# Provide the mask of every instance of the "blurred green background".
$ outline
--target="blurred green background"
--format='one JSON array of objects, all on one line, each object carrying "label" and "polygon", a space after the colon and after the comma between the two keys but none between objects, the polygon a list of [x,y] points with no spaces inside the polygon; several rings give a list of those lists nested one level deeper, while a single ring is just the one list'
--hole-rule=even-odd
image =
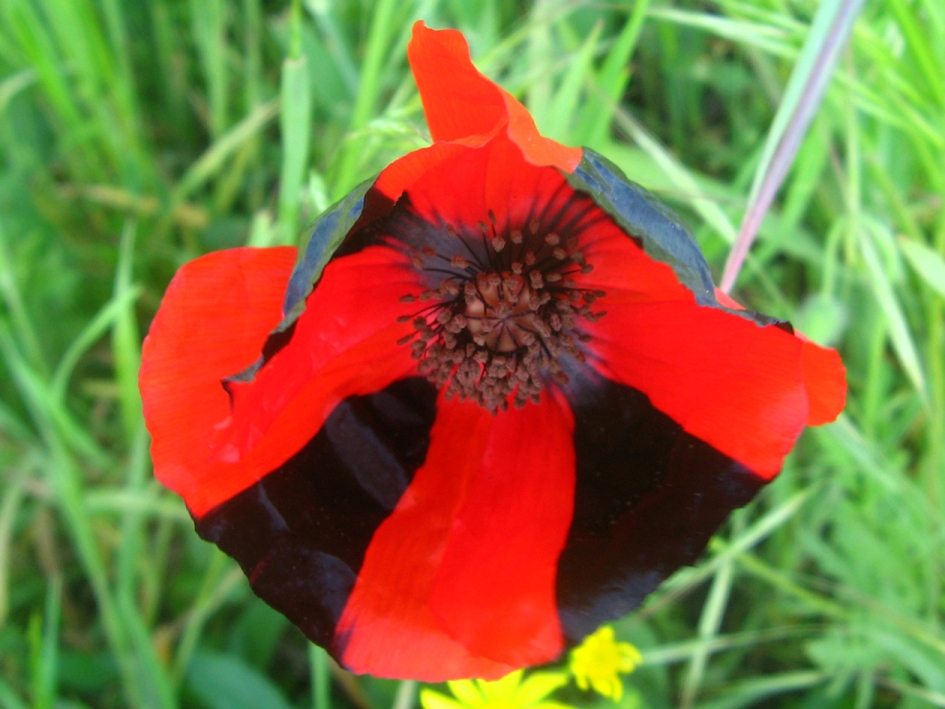
[{"label": "blurred green background", "polygon": [[[182,502],[152,480],[136,382],[142,336],[176,267],[203,252],[236,245],[295,243],[321,210],[397,156],[429,140],[404,53],[413,19],[465,32],[479,67],[525,101],[546,136],[597,150],[675,207],[690,222],[717,276],[738,230],[766,138],[818,6],[813,0],[598,2],[469,0],[0,0],[0,707],[135,707],[411,709],[416,685],[348,676],[335,669],[278,615],[254,598],[236,564],[197,537]],[[807,432],[779,478],[717,536],[699,566],[681,571],[616,631],[641,649],[645,665],[627,678],[622,707],[945,707],[945,532],[942,485],[945,469],[945,6],[940,0],[869,1],[733,294],[756,310],[789,319],[815,339],[842,350],[851,386],[847,410],[835,424]],[[614,705],[571,688],[557,697],[578,707]]]}]

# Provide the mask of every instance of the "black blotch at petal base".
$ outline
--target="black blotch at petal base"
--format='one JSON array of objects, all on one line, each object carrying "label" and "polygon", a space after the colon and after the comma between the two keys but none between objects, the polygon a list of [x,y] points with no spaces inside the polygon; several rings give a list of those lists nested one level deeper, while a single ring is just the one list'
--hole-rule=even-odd
[{"label": "black blotch at petal base", "polygon": [[427,380],[415,377],[398,381],[371,395],[349,397],[340,403],[310,442],[278,469],[194,522],[199,536],[216,544],[240,564],[256,594],[287,617],[315,643],[331,649],[337,622],[352,588],[375,530],[391,512],[427,455],[430,431],[435,417],[436,391]]},{"label": "black blotch at petal base", "polygon": [[[766,481],[697,438],[685,433],[674,420],[655,409],[640,391],[612,382],[583,368],[573,368],[565,392],[575,416],[574,444],[577,464],[574,513],[566,544],[558,562],[556,589],[560,621],[568,644],[578,643],[601,624],[626,615],[679,567],[693,563],[732,510],[749,502]],[[350,397],[339,404],[314,438],[290,460],[257,483],[196,521],[197,532],[239,561],[257,595],[286,616],[313,641],[339,655],[343,642],[334,633],[376,529],[391,512],[425,460],[436,410],[436,390],[427,380],[417,377],[401,380],[372,395]]]},{"label": "black blotch at petal base", "polygon": [[586,372],[568,372],[572,379],[567,391],[575,419],[576,486],[574,515],[566,546],[558,562],[557,593],[560,619],[567,642],[574,645],[602,624],[624,616],[638,606],[646,596],[681,566],[692,564],[703,551],[709,539],[733,510],[749,502],[767,481],[704,442],[683,431],[678,423],[652,406],[646,396],[637,390]]}]

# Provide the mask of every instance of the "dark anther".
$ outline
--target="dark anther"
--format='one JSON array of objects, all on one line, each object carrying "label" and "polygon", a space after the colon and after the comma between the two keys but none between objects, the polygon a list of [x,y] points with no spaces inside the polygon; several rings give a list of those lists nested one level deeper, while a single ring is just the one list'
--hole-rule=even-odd
[{"label": "dark anther", "polygon": [[587,361],[582,346],[592,337],[579,329],[581,321],[594,322],[606,313],[592,312],[590,306],[605,295],[601,290],[581,289],[576,273],[588,274],[592,268],[578,249],[579,235],[562,235],[534,219],[512,230],[499,229],[497,216],[490,210],[487,222],[477,224],[480,235],[460,232],[450,224],[443,227],[455,239],[447,243],[443,254],[428,246],[411,255],[414,264],[431,278],[444,272],[424,263],[424,258],[439,257],[461,272],[439,278],[436,287],[401,297],[403,303],[434,301],[412,316],[401,316],[397,322],[413,321],[414,333],[398,340],[399,345],[411,343],[411,356],[418,361],[418,372],[442,389],[446,397],[475,401],[493,413],[507,409],[510,401],[517,407],[540,401],[542,391],[550,383],[564,386],[569,382],[562,359],[580,363]]}]

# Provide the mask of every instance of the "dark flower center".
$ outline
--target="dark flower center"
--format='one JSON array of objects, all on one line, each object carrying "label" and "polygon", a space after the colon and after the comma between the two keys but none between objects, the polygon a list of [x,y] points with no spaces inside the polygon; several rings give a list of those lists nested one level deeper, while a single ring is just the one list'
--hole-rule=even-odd
[{"label": "dark flower center", "polygon": [[[549,380],[567,384],[566,359],[579,364],[587,361],[580,345],[591,337],[581,329],[581,320],[595,321],[606,313],[591,311],[592,304],[605,292],[580,288],[574,277],[593,270],[578,249],[578,236],[563,239],[557,232],[544,230],[538,220],[506,233],[497,230],[495,217],[490,214],[491,225],[480,224],[478,233],[460,234],[452,226],[443,226],[450,236],[438,243],[455,245],[457,253],[443,253],[429,246],[412,254],[415,267],[439,281],[437,286],[420,293],[419,301],[434,301],[414,315],[402,319],[412,319],[416,332],[400,340],[404,345],[412,341],[412,356],[419,361],[419,372],[439,387],[446,387],[444,395],[477,402],[494,413],[507,407],[513,393],[515,406],[522,407],[530,400],[536,403]],[[414,302],[414,296],[404,296],[404,302]]]}]

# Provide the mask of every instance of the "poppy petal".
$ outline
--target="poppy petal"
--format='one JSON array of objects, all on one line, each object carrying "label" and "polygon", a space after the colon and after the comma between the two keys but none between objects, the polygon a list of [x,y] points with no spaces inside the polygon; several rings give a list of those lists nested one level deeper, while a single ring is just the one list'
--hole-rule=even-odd
[{"label": "poppy petal", "polygon": [[822,425],[834,421],[845,406],[847,389],[846,371],[839,354],[836,350],[822,347],[811,341],[801,333],[796,333],[802,344],[802,363],[809,404],[807,425],[812,426]]},{"label": "poppy petal", "polygon": [[207,442],[215,426],[226,420],[230,413],[229,400],[220,381],[254,362],[269,332],[280,322],[286,285],[296,258],[296,248],[285,247],[269,249],[242,248],[215,252],[189,262],[180,269],[169,286],[143,346],[139,383],[148,427],[152,437],[151,453],[156,477],[189,501],[199,497],[197,480],[209,454]]},{"label": "poppy petal", "polygon": [[608,378],[643,391],[658,409],[671,416],[688,432],[767,478],[775,476],[807,420],[809,407],[802,364],[802,342],[774,326],[760,327],[747,319],[717,309],[696,304],[694,300],[639,302],[635,293],[611,290],[600,304],[608,313],[599,321],[586,327],[593,340],[588,346],[594,356],[595,366]]},{"label": "poppy petal", "polygon": [[776,321],[748,312],[736,315],[719,306],[705,263],[689,233],[676,218],[590,152],[569,182],[583,184],[620,225],[605,222],[586,232],[581,247],[592,272],[573,275],[578,287],[607,294],[595,306],[601,317],[583,327],[592,339],[587,346],[594,367],[608,379],[641,390],[657,408],[681,424],[685,430],[766,478],[774,477],[808,419],[821,420],[836,415],[844,382],[838,359],[785,331]]},{"label": "poppy petal", "polygon": [[553,165],[567,172],[573,171],[581,159],[582,149],[567,147],[540,135],[530,114],[514,97],[479,72],[472,63],[467,43],[462,34],[455,30],[432,30],[419,21],[414,24],[412,40],[408,46],[408,58],[421,95],[427,122],[434,141],[459,142],[474,146],[483,144],[503,129],[507,129],[508,135],[519,147],[529,162],[538,166]]},{"label": "poppy petal", "polygon": [[434,141],[456,142],[472,138],[484,142],[493,136],[508,120],[507,108],[499,87],[476,69],[472,62],[467,42],[461,32],[452,29],[436,30],[428,28],[421,19],[413,25],[412,37],[407,49],[408,60],[419,90],[427,123]]},{"label": "poppy petal", "polygon": [[413,331],[410,325],[397,319],[411,313],[411,306],[401,301],[402,296],[416,296],[422,288],[408,259],[399,252],[383,246],[372,246],[354,255],[331,260],[281,348],[261,366],[250,381],[229,380],[232,416],[209,435],[211,453],[205,467],[191,473],[194,489],[186,501],[196,517],[256,482],[306,445],[337,404],[348,396],[373,392],[415,372],[417,362],[411,358],[409,349],[396,342]]},{"label": "poppy petal", "polygon": [[[449,238],[444,226],[464,227],[480,241],[483,237],[482,229],[494,227],[497,233],[507,233],[513,229],[524,229],[534,219],[551,229],[558,223],[563,227],[578,216],[578,206],[574,191],[555,168],[535,166],[526,161],[519,147],[502,134],[478,149],[465,149],[431,167],[409,186],[405,193],[412,211],[436,229],[429,237],[436,240],[424,245],[441,248]],[[418,237],[396,230],[391,235],[419,249]]]},{"label": "poppy petal", "polygon": [[337,403],[349,395],[373,392],[417,370],[408,348],[397,345],[397,340],[412,330],[397,318],[411,310],[398,296],[416,294],[421,290],[411,265],[400,252],[377,245],[355,255],[334,260],[325,268],[316,290],[307,298],[305,310],[291,329],[280,333],[281,347],[256,372],[252,381],[229,381],[225,391],[222,381],[252,363],[267,342],[265,335],[278,325],[285,288],[296,253],[294,249],[244,249],[214,253],[185,265],[171,285],[151,330],[143,356],[141,383],[147,421],[154,441],[152,453],[158,478],[183,497],[191,512],[198,517],[256,482],[300,449],[316,432]]},{"label": "poppy petal", "polygon": [[575,455],[571,439],[573,424],[568,405],[547,392],[540,403],[497,414],[480,470],[467,489],[463,507],[457,515],[437,575],[432,595],[433,614],[444,629],[473,652],[515,666],[538,664],[554,658],[563,649],[554,589],[557,562],[572,515]]},{"label": "poppy petal", "polygon": [[574,465],[570,441],[570,415],[566,406],[547,396],[540,404],[492,415],[476,404],[439,400],[428,456],[395,511],[376,532],[339,626],[343,663],[354,671],[393,677],[413,677],[431,681],[462,677],[498,678],[518,666],[551,660],[563,649],[554,592],[555,566],[570,523]]},{"label": "poppy petal", "polygon": [[574,443],[577,465],[573,523],[558,565],[557,594],[562,626],[569,643],[577,643],[603,623],[619,618],[637,607],[643,599],[678,568],[696,561],[709,539],[732,511],[750,501],[766,481],[744,466],[685,431],[676,421],[653,406],[643,393],[585,370],[574,372],[566,391],[574,415]]},{"label": "poppy petal", "polygon": [[437,166],[470,150],[466,145],[452,143],[437,143],[428,147],[411,152],[396,160],[381,172],[375,184],[376,189],[390,199],[396,201],[406,189],[415,183],[426,173]]},{"label": "poppy petal", "polygon": [[582,159],[583,149],[578,147],[568,147],[541,135],[538,130],[533,118],[526,108],[510,94],[502,88],[502,93],[509,114],[508,137],[520,148],[527,161],[538,166],[554,166],[567,173],[573,172]]},{"label": "poppy petal", "polygon": [[[802,364],[804,371],[804,378],[810,406],[807,422],[808,426],[817,426],[834,421],[845,406],[847,384],[844,366],[838,352],[834,349],[821,347],[799,332],[794,332],[802,343]],[[721,290],[716,289],[715,294],[716,298],[721,305],[734,310],[746,310],[743,306]]]},{"label": "poppy petal", "polygon": [[374,533],[397,504],[427,454],[436,407],[436,389],[423,378],[415,377],[396,381],[378,392],[362,396],[350,396],[337,405],[314,437],[295,455],[264,477],[196,520],[196,529],[202,538],[213,542],[240,563],[255,593],[295,623],[311,640],[326,648],[333,648],[336,625],[345,606]]}]

